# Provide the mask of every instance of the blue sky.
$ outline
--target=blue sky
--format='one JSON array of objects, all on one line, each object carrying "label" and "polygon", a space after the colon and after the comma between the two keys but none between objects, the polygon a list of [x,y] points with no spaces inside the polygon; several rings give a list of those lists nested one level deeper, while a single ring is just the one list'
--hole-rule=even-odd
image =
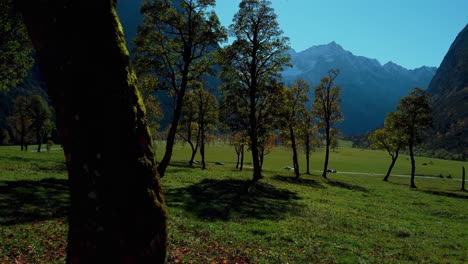
[{"label": "blue sky", "polygon": [[[272,6],[278,16],[278,20],[285,36],[289,37],[291,47],[299,52],[314,45],[325,44],[335,41],[353,54],[378,59],[382,64],[392,61],[404,67],[412,69],[425,65],[438,67],[456,36],[468,24],[468,0],[323,0],[272,0]],[[239,0],[217,0],[215,11],[224,27],[231,24],[233,15],[238,9]]]}]

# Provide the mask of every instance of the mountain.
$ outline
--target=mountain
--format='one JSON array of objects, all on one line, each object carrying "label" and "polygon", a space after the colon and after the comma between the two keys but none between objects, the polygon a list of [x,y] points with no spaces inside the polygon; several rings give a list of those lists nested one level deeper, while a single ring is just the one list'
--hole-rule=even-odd
[{"label": "mountain", "polygon": [[458,35],[450,47],[441,64],[430,84],[427,91],[431,94],[433,107],[433,118],[435,134],[431,141],[431,147],[434,149],[442,149],[460,154],[462,159],[468,157],[468,23],[463,30]]},{"label": "mountain", "polygon": [[311,87],[309,96],[313,101],[313,88],[319,84],[321,78],[327,75],[330,69],[340,69],[340,74],[336,80],[336,84],[342,87],[342,101],[341,106],[345,120],[339,126],[345,135],[360,134],[370,131],[382,125],[387,113],[395,110],[399,99],[406,95],[412,88],[417,87],[425,89],[434,75],[437,68],[424,66],[413,70],[409,70],[393,62],[389,62],[383,65],[377,60],[361,56],[357,56],[343,48],[335,42],[324,45],[314,46],[301,52],[289,51],[293,68],[287,69],[283,72],[283,76],[288,84],[292,83],[295,79],[300,78],[310,83]]}]

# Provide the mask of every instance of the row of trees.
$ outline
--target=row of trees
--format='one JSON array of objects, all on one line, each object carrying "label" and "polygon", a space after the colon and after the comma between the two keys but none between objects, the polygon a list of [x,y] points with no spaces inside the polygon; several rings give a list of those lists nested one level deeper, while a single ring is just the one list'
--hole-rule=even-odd
[{"label": "row of trees", "polygon": [[202,158],[202,167],[206,168],[204,156],[206,133],[215,126],[217,117],[216,100],[205,88],[207,76],[215,74],[214,65],[220,65],[221,88],[220,112],[225,126],[233,136],[232,141],[240,143],[237,149],[238,157],[243,157],[246,144],[252,154],[253,168],[253,182],[262,178],[262,164],[269,147],[274,130],[281,130],[282,134],[288,137],[293,151],[293,161],[296,177],[299,177],[299,169],[296,139],[299,129],[303,131],[307,160],[309,159],[314,135],[313,120],[320,118],[319,129],[323,130],[326,141],[326,159],[323,176],[326,177],[329,149],[332,141],[333,125],[342,119],[342,114],[339,109],[340,97],[340,88],[333,84],[339,72],[333,69],[321,82],[315,91],[315,101],[312,107],[314,112],[307,112],[305,107],[309,85],[303,81],[297,81],[290,89],[286,89],[280,77],[284,67],[289,67],[288,40],[280,29],[274,12],[269,1],[261,0],[243,0],[239,5],[239,10],[235,15],[228,34],[235,40],[224,48],[218,48],[216,44],[227,39],[227,31],[221,26],[215,13],[207,11],[214,5],[215,1],[188,0],[175,2],[156,0],[148,0],[143,3],[141,10],[145,18],[135,41],[135,55],[134,64],[140,79],[153,83],[156,91],[165,90],[173,100],[172,120],[168,130],[165,153],[158,166],[158,173],[163,177],[171,158],[177,134],[190,145],[192,152],[189,165],[192,165],[195,154],[199,148]]},{"label": "row of trees", "polygon": [[[197,127],[197,141],[202,149],[204,137],[200,135],[211,125],[201,117],[206,110],[202,107],[190,107],[190,98],[202,105],[213,105],[200,103],[204,85],[203,79],[216,61],[210,52],[227,35],[213,12],[206,11],[215,4],[214,0],[180,0],[174,5],[165,0],[146,0],[142,7],[145,19],[135,43],[135,61],[139,83],[131,66],[122,31],[115,9],[116,1],[79,0],[70,5],[70,1],[35,1],[15,0],[23,14],[48,86],[48,92],[57,114],[58,127],[63,143],[70,183],[71,199],[69,223],[68,262],[146,262],[161,263],[165,261],[167,236],[166,225],[167,216],[158,173],[163,176],[170,159],[179,124],[186,124],[189,130],[188,120],[181,120],[182,112],[198,109],[198,113],[192,113]],[[279,123],[271,115],[282,105],[296,105],[284,111],[285,133],[293,146],[299,134],[295,132],[303,120],[304,131],[313,131],[313,115],[309,115],[300,104],[305,100],[302,93],[307,85],[298,81],[287,93],[281,81],[280,72],[288,63],[286,38],[282,36],[268,0],[243,0],[230,28],[235,41],[220,52],[223,79],[225,83],[223,102],[229,101],[239,111],[231,112],[232,117],[244,121],[237,124],[240,128],[234,132],[252,151],[254,166],[253,180],[261,179],[261,164],[271,132]],[[165,88],[174,98],[174,108],[166,152],[160,164],[156,167],[153,144],[148,128],[152,123],[148,122],[149,102],[153,102],[154,116],[158,116],[158,106],[150,91],[144,99],[138,87],[152,87]],[[333,125],[343,117],[339,112],[339,88],[334,85],[337,71],[331,71],[316,89],[312,114],[321,119],[319,127],[326,136],[328,149],[334,132]],[[311,139],[314,133],[304,133],[304,142]],[[0,0],[4,3],[11,4],[9,0]],[[292,158],[297,160],[297,152]]]},{"label": "row of trees", "polygon": [[[21,151],[27,151],[27,146],[34,143],[37,144],[37,151],[40,152],[42,144],[47,137],[51,133],[55,126],[52,117],[52,110],[41,96],[37,95],[34,95],[29,97],[25,96],[19,96],[15,98],[13,105],[13,114],[7,118],[10,132],[6,131],[5,135],[12,134],[14,141],[18,142],[21,147]],[[5,136],[5,140],[9,136]]]},{"label": "row of trees", "polygon": [[[253,181],[261,179],[261,168],[272,130],[280,126],[272,114],[287,101],[296,106],[288,110],[281,110],[291,143],[296,139],[295,129],[298,125],[294,118],[302,112],[300,92],[286,92],[279,73],[289,64],[287,38],[283,37],[269,0],[242,0],[229,32],[236,38],[232,44],[220,50],[219,56],[212,55],[217,43],[227,38],[226,30],[221,27],[215,13],[208,10],[215,4],[215,0],[182,0],[178,1],[148,0],[143,3],[141,11],[146,16],[135,41],[135,57],[136,75],[132,70],[122,31],[115,9],[116,1],[103,1],[79,0],[70,5],[70,1],[34,1],[14,0],[22,14],[48,87],[47,91],[56,112],[58,128],[65,154],[69,176],[71,197],[69,223],[68,262],[164,262],[167,236],[166,225],[166,212],[158,175],[163,176],[169,163],[179,124],[187,124],[189,120],[181,120],[182,112],[198,109],[198,113],[193,113],[202,154],[204,147],[204,133],[209,130],[211,117],[205,115],[212,104],[209,98],[204,102],[204,77],[212,72],[215,61],[222,66],[221,75],[225,83],[224,98],[233,98],[232,104],[241,111],[231,113],[242,120],[242,136],[251,150],[254,163]],[[146,114],[151,112],[158,116],[158,105],[152,96],[151,87],[167,90],[173,99],[174,107],[164,157],[156,168],[153,143],[148,128],[152,123]],[[317,103],[325,113],[321,122],[329,147],[333,121],[332,106],[338,105],[339,101],[333,101],[333,82],[335,75],[323,79],[320,86],[327,92],[324,103]],[[184,110],[184,104],[189,106],[191,100],[198,102],[197,107]],[[305,84],[296,82],[297,90],[304,88]],[[304,120],[314,120],[310,115],[304,113]],[[312,121],[303,126],[312,129]],[[11,0],[0,0],[6,3],[11,7]],[[295,167],[299,170],[296,153]],[[8,15],[17,16],[12,10]],[[143,88],[144,98],[138,86]],[[86,13],[86,20],[80,19]]]}]

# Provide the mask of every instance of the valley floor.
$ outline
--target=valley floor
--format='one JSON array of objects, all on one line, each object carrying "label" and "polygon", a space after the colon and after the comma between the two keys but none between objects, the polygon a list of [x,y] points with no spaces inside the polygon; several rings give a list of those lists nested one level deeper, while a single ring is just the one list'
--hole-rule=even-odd
[{"label": "valley floor", "polygon": [[[253,172],[248,168],[241,172],[235,169],[235,153],[232,147],[218,142],[207,149],[208,170],[186,167],[189,154],[189,146],[178,145],[172,163],[162,183],[169,211],[169,263],[464,263],[468,262],[468,193],[459,191],[461,184],[460,178],[462,162],[440,160],[419,157],[417,174],[431,177],[416,178],[417,189],[409,189],[409,178],[391,176],[389,182],[383,182],[380,174],[385,173],[390,160],[385,152],[353,149],[346,147],[331,153],[331,167],[339,173],[330,173],[327,181],[320,176],[323,152],[315,152],[311,158],[312,175],[302,175],[299,180],[292,180],[293,173],[283,168],[292,164],[289,149],[277,148],[265,159],[265,177],[260,183],[250,186],[245,185]],[[17,147],[0,147],[0,263],[63,263],[65,255],[67,225],[68,185],[62,152],[58,151],[47,153],[21,153]],[[408,174],[409,162],[403,155],[395,167],[395,174]],[[163,149],[163,144],[157,144],[159,158]],[[214,163],[223,162],[223,166]]]}]

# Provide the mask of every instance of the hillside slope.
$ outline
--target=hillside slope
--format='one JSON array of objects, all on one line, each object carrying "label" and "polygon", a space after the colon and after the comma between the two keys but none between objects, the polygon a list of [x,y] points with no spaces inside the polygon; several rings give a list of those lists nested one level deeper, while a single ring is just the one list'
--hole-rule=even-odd
[{"label": "hillside slope", "polygon": [[431,140],[430,144],[433,149],[444,149],[451,152],[456,152],[464,157],[468,157],[468,24],[464,29],[460,32],[452,44],[429,86],[428,91],[432,95],[434,128],[435,132],[434,136]]}]

